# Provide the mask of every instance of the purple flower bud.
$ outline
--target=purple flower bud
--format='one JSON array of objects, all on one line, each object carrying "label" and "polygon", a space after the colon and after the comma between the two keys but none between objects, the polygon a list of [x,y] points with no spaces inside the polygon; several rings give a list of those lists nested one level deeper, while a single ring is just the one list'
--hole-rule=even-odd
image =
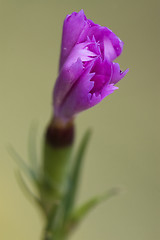
[{"label": "purple flower bud", "polygon": [[79,13],[74,12],[66,17],[64,21],[63,30],[61,51],[59,71],[59,75],[56,82],[54,90],[54,112],[55,118],[59,119],[63,122],[69,121],[75,114],[92,107],[100,102],[104,98],[119,88],[114,85],[123,78],[129,70],[122,72],[120,69],[119,64],[112,62],[121,54],[123,47],[123,43],[109,28],[98,25],[86,18],[86,17],[82,9]]}]

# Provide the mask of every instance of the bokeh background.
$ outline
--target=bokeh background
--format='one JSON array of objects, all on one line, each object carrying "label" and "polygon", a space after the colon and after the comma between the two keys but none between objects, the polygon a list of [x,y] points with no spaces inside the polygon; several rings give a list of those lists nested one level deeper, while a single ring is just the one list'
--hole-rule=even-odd
[{"label": "bokeh background", "polygon": [[37,145],[40,156],[42,135],[51,115],[51,98],[52,90],[57,74],[62,26],[65,15],[83,8],[88,18],[102,25],[106,25],[116,33],[125,43],[123,54],[118,60],[123,70],[130,68],[128,75],[118,85],[120,89],[108,97],[99,105],[79,115],[77,119],[77,144],[88,126],[93,128],[93,135],[87,153],[83,170],[81,185],[78,202],[81,203],[90,197],[103,192],[111,187],[121,186],[125,193],[97,207],[85,220],[72,236],[71,240],[95,240],[99,239],[118,240],[160,240],[160,125],[160,96],[159,92],[160,86],[159,72],[160,66],[160,30],[159,26],[160,20],[160,2],[156,0],[141,0],[137,1],[125,0],[118,1],[100,0],[83,0],[79,1],[69,0],[1,0],[0,5],[0,239],[5,240],[13,239],[34,240],[40,240],[43,224],[43,220],[37,209],[30,203],[22,193],[16,181],[15,174],[17,167],[7,152],[6,147],[8,143],[12,144],[27,161],[27,138],[30,125],[33,120],[37,120],[39,127]]}]

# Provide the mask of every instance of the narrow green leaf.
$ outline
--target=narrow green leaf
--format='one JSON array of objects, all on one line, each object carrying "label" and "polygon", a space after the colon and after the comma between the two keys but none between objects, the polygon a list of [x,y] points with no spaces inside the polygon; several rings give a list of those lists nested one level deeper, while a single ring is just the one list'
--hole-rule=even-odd
[{"label": "narrow green leaf", "polygon": [[111,198],[112,197],[117,195],[120,191],[121,190],[117,188],[113,188],[111,189],[101,196],[92,198],[92,199],[87,202],[75,211],[71,216],[66,225],[67,231],[69,231],[71,230],[78,225],[87,214],[95,207],[102,202]]},{"label": "narrow green leaf", "polygon": [[38,180],[35,173],[25,162],[21,157],[15,150],[12,146],[8,146],[8,152],[10,155],[15,161],[20,168],[33,182],[37,184]]},{"label": "narrow green leaf", "polygon": [[74,204],[79,181],[80,173],[82,162],[84,158],[85,151],[91,135],[91,131],[89,129],[85,134],[83,138],[79,148],[77,154],[75,158],[75,162],[68,185],[67,194],[66,194],[64,203],[65,205],[65,217],[68,217],[72,209]]},{"label": "narrow green leaf", "polygon": [[21,188],[24,193],[29,199],[30,200],[36,202],[42,209],[43,207],[41,200],[36,196],[35,195],[29,188],[26,183],[21,174],[20,171],[16,171],[16,174],[17,180]]},{"label": "narrow green leaf", "polygon": [[30,127],[29,131],[28,142],[28,153],[29,159],[31,163],[32,168],[33,168],[36,172],[38,167],[37,160],[36,144],[37,131],[37,127],[38,127],[36,122],[33,122]]}]

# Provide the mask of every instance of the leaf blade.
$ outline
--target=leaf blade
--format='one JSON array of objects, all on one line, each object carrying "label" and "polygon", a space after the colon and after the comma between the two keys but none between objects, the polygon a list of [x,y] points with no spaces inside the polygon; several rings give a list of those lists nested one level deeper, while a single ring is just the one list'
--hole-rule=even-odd
[{"label": "leaf blade", "polygon": [[113,188],[111,189],[101,196],[95,197],[88,201],[76,210],[75,210],[66,224],[67,231],[69,232],[78,225],[87,214],[95,207],[99,204],[106,200],[109,200],[110,198],[115,196],[119,194],[120,190],[119,188]]},{"label": "leaf blade", "polygon": [[22,173],[18,170],[16,173],[16,177],[19,184],[23,192],[30,200],[34,200],[42,209],[43,207],[43,206],[40,199],[30,190],[21,174]]},{"label": "leaf blade", "polygon": [[71,211],[73,207],[75,200],[77,189],[78,184],[79,182],[81,167],[82,167],[83,157],[85,153],[87,147],[91,134],[91,130],[89,129],[85,134],[83,138],[82,139],[81,143],[76,156],[75,159],[74,167],[73,168],[71,177],[68,184],[67,194],[66,194],[64,203],[65,205],[65,218],[67,218]]},{"label": "leaf blade", "polygon": [[35,173],[25,162],[22,158],[10,144],[7,148],[8,152],[12,158],[20,168],[26,175],[27,176],[37,185],[38,181],[37,177]]},{"label": "leaf blade", "polygon": [[37,133],[38,127],[36,122],[33,122],[30,126],[28,140],[28,156],[32,167],[36,172],[37,170],[38,165],[37,161],[38,162],[36,149],[36,145]]}]

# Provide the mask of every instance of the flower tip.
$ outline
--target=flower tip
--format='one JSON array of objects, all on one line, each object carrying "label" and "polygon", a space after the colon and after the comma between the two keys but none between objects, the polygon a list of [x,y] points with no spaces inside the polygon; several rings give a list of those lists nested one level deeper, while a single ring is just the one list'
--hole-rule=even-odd
[{"label": "flower tip", "polygon": [[123,51],[124,42],[121,40],[120,41],[120,46]]},{"label": "flower tip", "polygon": [[79,13],[84,14],[84,10],[82,8],[79,12]]},{"label": "flower tip", "polygon": [[122,77],[121,75],[122,79],[129,71],[129,68],[128,68],[123,72],[121,73]]},{"label": "flower tip", "polygon": [[120,87],[114,86],[113,90],[118,90],[119,88]]},{"label": "flower tip", "polygon": [[78,13],[78,15],[83,17],[84,18],[85,18],[85,14],[83,9],[81,9]]},{"label": "flower tip", "polygon": [[83,18],[85,16],[84,11],[82,8],[79,12],[71,12],[73,13],[69,14],[66,16],[66,20],[68,20],[72,17],[82,16]]},{"label": "flower tip", "polygon": [[129,68],[128,67],[125,71],[125,75],[126,74],[129,72]]}]

